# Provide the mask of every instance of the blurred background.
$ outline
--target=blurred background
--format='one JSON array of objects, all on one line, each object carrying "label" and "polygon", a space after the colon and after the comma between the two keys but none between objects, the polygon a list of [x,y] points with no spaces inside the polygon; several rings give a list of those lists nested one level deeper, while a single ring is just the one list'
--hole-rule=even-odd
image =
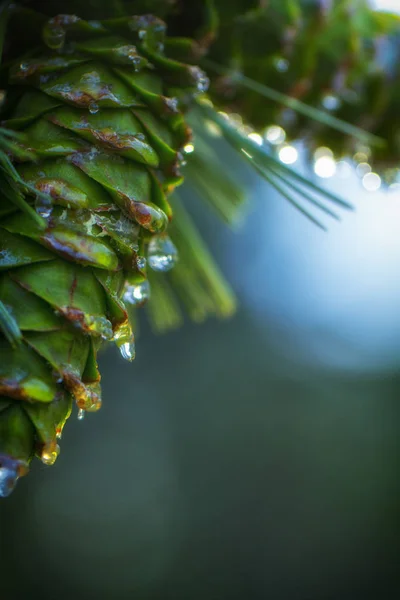
[{"label": "blurred background", "polygon": [[[242,172],[251,196],[247,217],[238,231],[229,231],[187,190],[185,198],[240,301],[239,313],[229,322],[210,321],[201,326],[190,324],[173,334],[156,338],[143,323],[135,364],[126,363],[112,350],[102,356],[104,408],[81,422],[72,417],[61,441],[62,453],[53,469],[35,463],[34,473],[20,481],[14,494],[0,505],[1,599],[185,599],[355,600],[361,598],[395,598],[400,591],[398,571],[400,520],[399,440],[400,426],[399,379],[400,349],[400,195],[398,190],[367,192],[354,172],[346,170],[328,181],[329,186],[355,204],[356,212],[344,213],[342,222],[330,225],[328,234],[316,228],[249,171]],[[226,150],[227,170],[239,167]]]}]

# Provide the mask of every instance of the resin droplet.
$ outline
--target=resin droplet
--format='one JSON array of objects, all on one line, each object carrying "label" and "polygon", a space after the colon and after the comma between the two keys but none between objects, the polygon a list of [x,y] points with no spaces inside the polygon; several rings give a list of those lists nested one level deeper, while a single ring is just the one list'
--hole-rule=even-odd
[{"label": "resin droplet", "polygon": [[210,83],[209,79],[203,70],[196,66],[192,66],[188,68],[195,84],[196,88],[199,93],[203,93],[207,91]]},{"label": "resin droplet", "polygon": [[19,477],[18,472],[18,466],[10,464],[5,464],[2,466],[0,466],[0,497],[5,497],[9,496],[15,487]]},{"label": "resin droplet", "polygon": [[130,305],[137,306],[144,304],[148,300],[150,296],[150,285],[147,279],[137,284],[132,285],[130,284],[126,284],[123,296],[123,301]]},{"label": "resin droplet", "polygon": [[145,257],[138,256],[136,262],[138,270],[144,270],[147,262]]},{"label": "resin droplet", "polygon": [[19,478],[28,473],[29,469],[28,464],[22,460],[15,459],[7,455],[0,455],[0,498],[8,497],[14,489]]},{"label": "resin droplet", "polygon": [[54,21],[46,24],[43,30],[43,40],[48,47],[54,50],[61,49],[64,45],[66,34],[65,29],[61,27],[54,24]]},{"label": "resin droplet", "polygon": [[164,99],[164,103],[168,110],[172,113],[177,113],[179,112],[178,103],[178,99],[174,97],[170,98],[171,97],[165,97]]},{"label": "resin droplet", "polygon": [[123,343],[119,348],[121,356],[126,360],[132,362],[135,358],[136,352],[134,339],[132,336],[132,340],[129,342]]},{"label": "resin droplet", "polygon": [[289,67],[289,62],[287,59],[283,58],[278,58],[274,60],[274,65],[277,71],[283,73],[288,71]]},{"label": "resin droplet", "polygon": [[53,207],[53,205],[50,199],[51,198],[46,198],[46,196],[37,196],[35,202],[35,208],[37,213],[44,218],[49,218],[51,215]]},{"label": "resin droplet", "polygon": [[152,237],[148,247],[148,264],[152,270],[162,272],[167,272],[175,266],[178,258],[178,253],[175,246],[167,235],[161,234]]},{"label": "resin droplet", "polygon": [[84,409],[80,409],[78,411],[77,418],[80,422],[81,421],[85,418],[86,411]]},{"label": "resin droplet", "polygon": [[92,103],[88,105],[90,106],[88,108],[90,113],[93,114],[94,114],[98,113],[99,109],[99,105],[97,103],[93,102]]},{"label": "resin droplet", "polygon": [[49,466],[53,465],[56,461],[60,451],[60,447],[58,445],[54,440],[50,442],[45,444],[42,450],[41,459],[44,464]]},{"label": "resin droplet", "polygon": [[328,94],[324,96],[322,100],[322,104],[325,109],[330,111],[334,111],[339,109],[341,105],[341,101],[338,97],[331,94]]}]

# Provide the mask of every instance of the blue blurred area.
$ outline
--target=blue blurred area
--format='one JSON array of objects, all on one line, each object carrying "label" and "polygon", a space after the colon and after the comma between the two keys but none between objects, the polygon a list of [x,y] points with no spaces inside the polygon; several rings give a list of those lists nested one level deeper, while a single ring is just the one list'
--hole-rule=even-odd
[{"label": "blue blurred area", "polygon": [[[72,419],[63,436],[61,457],[52,469],[37,465],[31,475],[20,483],[13,497],[0,504],[1,599],[40,597],[46,599],[233,600],[350,600],[399,597],[399,412],[400,286],[398,272],[400,253],[400,196],[365,193],[356,178],[331,184],[357,207],[355,213],[343,213],[343,223],[332,223],[328,234],[319,231],[269,188],[246,172],[242,175],[252,185],[251,207],[244,224],[236,233],[228,230],[187,192],[186,198],[218,261],[238,294],[241,309],[231,321],[191,325],[165,337],[154,337],[144,324],[134,365],[126,364],[113,350],[102,356],[104,406],[98,415],[88,416],[82,424]],[[231,170],[239,167],[232,159]]]}]

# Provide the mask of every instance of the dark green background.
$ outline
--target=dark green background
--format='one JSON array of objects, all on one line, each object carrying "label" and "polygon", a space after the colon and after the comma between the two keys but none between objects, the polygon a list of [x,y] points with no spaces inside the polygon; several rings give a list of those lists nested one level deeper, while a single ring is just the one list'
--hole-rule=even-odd
[{"label": "dark green background", "polygon": [[347,600],[399,598],[399,415],[400,287],[399,197],[362,194],[358,183],[336,183],[357,206],[357,214],[348,214],[326,234],[317,230],[261,184],[254,183],[253,205],[244,228],[236,233],[228,231],[197,203],[194,210],[219,261],[242,301],[238,315],[229,322],[185,326],[181,331],[157,339],[144,327],[138,345],[138,359],[131,366],[111,350],[102,357],[104,406],[81,424],[72,418],[63,435],[61,456],[53,469],[37,464],[9,499],[0,503],[1,600],[28,598],[54,599],[295,600]]}]

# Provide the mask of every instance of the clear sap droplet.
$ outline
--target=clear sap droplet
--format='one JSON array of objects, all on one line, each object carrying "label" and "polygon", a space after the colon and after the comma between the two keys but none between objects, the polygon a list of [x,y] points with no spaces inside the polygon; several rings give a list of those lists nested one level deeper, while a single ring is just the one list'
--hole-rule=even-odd
[{"label": "clear sap droplet", "polygon": [[140,305],[144,303],[149,299],[150,295],[150,285],[147,279],[135,285],[127,284],[125,287],[123,298],[124,302],[131,305],[136,306]]},{"label": "clear sap droplet", "polygon": [[293,164],[297,161],[298,157],[298,153],[297,149],[293,146],[289,145],[285,145],[280,149],[279,153],[279,157],[282,162],[286,164]]},{"label": "clear sap droplet", "polygon": [[193,144],[191,143],[184,145],[183,152],[184,150],[185,154],[191,154],[194,150],[195,149]]},{"label": "clear sap droplet", "polygon": [[139,39],[144,40],[146,38],[147,34],[146,30],[140,30],[139,29],[138,34]]},{"label": "clear sap droplet", "polygon": [[286,134],[285,130],[281,127],[277,125],[272,125],[265,130],[264,135],[266,140],[270,143],[274,145],[279,145],[284,142],[286,138]]},{"label": "clear sap droplet", "polygon": [[19,477],[18,472],[18,466],[11,464],[0,466],[0,497],[7,497],[11,494],[15,487]]},{"label": "clear sap droplet", "polygon": [[334,111],[339,109],[341,105],[341,101],[338,97],[331,94],[328,94],[324,96],[322,100],[322,104],[325,109],[330,111]]},{"label": "clear sap droplet", "polygon": [[78,420],[81,421],[85,418],[86,411],[82,408],[78,410],[77,417]]},{"label": "clear sap droplet", "polygon": [[168,236],[164,234],[152,236],[148,248],[148,263],[151,269],[155,271],[165,272],[168,271],[174,267],[178,258],[178,253],[176,247]]},{"label": "clear sap droplet", "polygon": [[209,79],[203,70],[196,66],[189,67],[190,73],[194,81],[196,88],[199,93],[203,93],[207,91],[210,83]]},{"label": "clear sap droplet", "polygon": [[278,58],[274,61],[274,65],[277,71],[283,73],[288,71],[289,67],[289,62],[287,59],[283,58]]},{"label": "clear sap droplet", "polygon": [[65,30],[61,27],[57,26],[53,24],[47,24],[43,31],[43,39],[46,45],[50,48],[56,50],[62,48],[64,44],[65,40],[66,34]]},{"label": "clear sap droplet", "polygon": [[123,358],[128,361],[132,362],[135,358],[136,353],[135,344],[133,337],[132,336],[132,340],[129,342],[123,343],[119,348],[120,353],[122,357]]},{"label": "clear sap droplet", "polygon": [[170,98],[169,97],[165,97],[165,105],[168,109],[170,111],[173,113],[177,113],[179,112],[178,103],[178,99],[174,97]]},{"label": "clear sap droplet", "polygon": [[99,109],[99,105],[97,103],[93,102],[91,103],[90,103],[88,108],[90,113],[93,114],[94,114],[98,113]]},{"label": "clear sap droplet", "polygon": [[53,207],[53,205],[50,199],[51,198],[47,198],[44,196],[37,196],[35,202],[35,208],[37,213],[44,218],[49,218],[51,215]]},{"label": "clear sap droplet", "polygon": [[371,172],[372,173],[368,173],[363,177],[362,182],[364,187],[367,191],[374,192],[379,190],[382,184],[382,181],[379,175],[375,173]]},{"label": "clear sap droplet", "polygon": [[60,451],[60,447],[53,441],[44,445],[41,455],[41,460],[44,464],[49,466],[53,465],[56,461]]},{"label": "clear sap droplet", "polygon": [[28,71],[29,67],[29,64],[24,62],[23,62],[21,63],[20,64],[20,69],[23,73],[24,72]]},{"label": "clear sap droplet", "polygon": [[139,256],[138,256],[136,261],[138,270],[144,270],[147,262],[145,257]]},{"label": "clear sap droplet", "polygon": [[367,174],[372,172],[372,167],[366,162],[362,162],[357,165],[356,170],[357,175],[362,178],[363,177]]},{"label": "clear sap droplet", "polygon": [[317,175],[322,178],[329,178],[333,176],[336,172],[337,167],[336,162],[334,158],[330,156],[320,156],[315,162],[314,166],[314,170]]}]

